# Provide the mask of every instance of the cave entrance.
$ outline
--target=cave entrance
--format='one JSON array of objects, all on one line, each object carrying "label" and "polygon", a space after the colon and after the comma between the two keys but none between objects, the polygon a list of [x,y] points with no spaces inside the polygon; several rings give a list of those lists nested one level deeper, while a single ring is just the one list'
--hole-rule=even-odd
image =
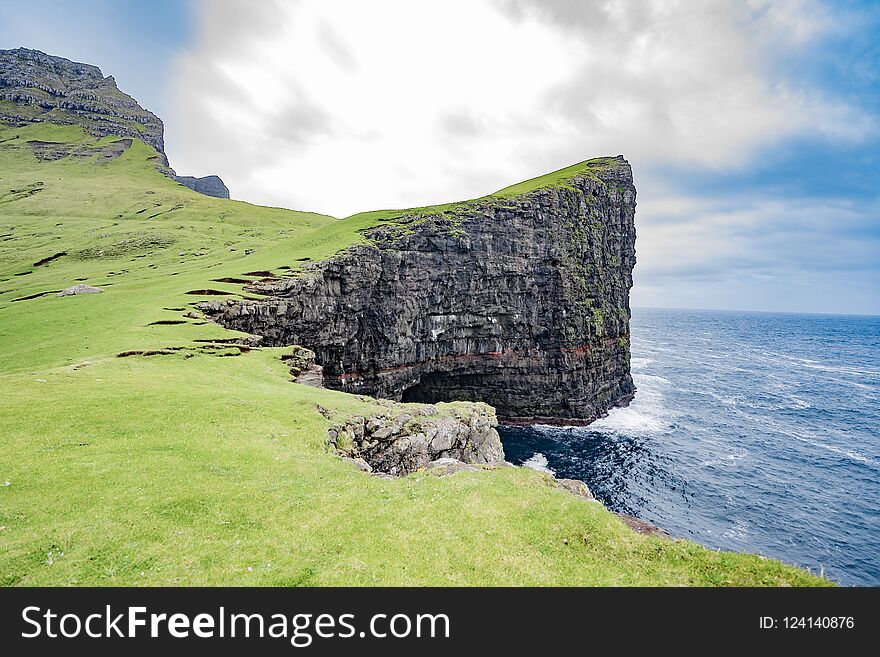
[{"label": "cave entrance", "polygon": [[421,383],[420,383],[405,389],[401,396],[401,401],[407,403],[434,403],[436,402],[432,399],[431,390],[426,386]]},{"label": "cave entrance", "polygon": [[418,383],[403,390],[401,397],[401,402],[414,403],[427,403],[432,404],[440,402],[465,401],[484,401],[483,397],[485,392],[466,377],[458,376],[447,372],[423,373]]}]

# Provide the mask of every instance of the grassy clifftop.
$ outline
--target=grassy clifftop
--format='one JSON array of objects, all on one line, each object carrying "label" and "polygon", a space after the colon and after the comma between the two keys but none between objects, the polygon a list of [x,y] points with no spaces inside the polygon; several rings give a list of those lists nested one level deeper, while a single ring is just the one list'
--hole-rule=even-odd
[{"label": "grassy clifftop", "polygon": [[[439,478],[423,472],[392,481],[369,477],[329,453],[323,441],[328,424],[315,405],[363,415],[379,410],[372,400],[291,384],[279,349],[238,350],[203,341],[235,335],[186,313],[207,295],[241,296],[241,282],[332,255],[360,238],[360,231],[391,215],[370,212],[346,220],[205,197],[178,185],[156,171],[155,150],[136,140],[120,154],[114,138],[96,139],[73,127],[38,124],[18,128],[0,127],[0,565],[0,585],[312,584],[561,585],[812,585],[828,583],[797,568],[754,556],[712,551],[686,541],[646,537],[632,532],[614,514],[550,485],[540,473],[514,467]],[[98,286],[102,294],[59,298],[52,293],[79,281]],[[525,192],[550,182],[527,181],[502,191],[502,196]],[[159,354],[117,356],[135,351]]]}]

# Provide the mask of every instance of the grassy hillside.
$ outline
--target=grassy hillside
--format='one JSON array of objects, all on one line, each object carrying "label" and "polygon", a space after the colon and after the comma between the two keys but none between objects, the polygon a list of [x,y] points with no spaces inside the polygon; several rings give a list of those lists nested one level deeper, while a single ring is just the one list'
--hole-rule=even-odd
[{"label": "grassy hillside", "polygon": [[[364,475],[328,452],[323,442],[327,424],[315,405],[364,414],[378,409],[372,400],[292,384],[276,349],[213,348],[201,341],[235,334],[184,314],[210,290],[241,296],[241,285],[214,279],[247,279],[330,255],[361,238],[358,231],[400,212],[365,213],[345,220],[199,196],[155,171],[152,149],[139,142],[113,160],[99,154],[112,140],[94,140],[75,128],[35,124],[25,128],[0,128],[0,585],[118,585],[221,584],[226,585],[561,584],[814,585],[827,583],[796,568],[753,556],[711,551],[686,541],[637,536],[607,510],[551,486],[542,474],[514,467],[440,478],[421,472],[392,482]],[[39,162],[29,140],[61,142],[80,154]],[[104,288],[103,294],[60,298],[50,293],[81,281]],[[520,193],[543,183],[529,182],[498,194]],[[119,352],[164,351],[161,355],[118,357]]]}]

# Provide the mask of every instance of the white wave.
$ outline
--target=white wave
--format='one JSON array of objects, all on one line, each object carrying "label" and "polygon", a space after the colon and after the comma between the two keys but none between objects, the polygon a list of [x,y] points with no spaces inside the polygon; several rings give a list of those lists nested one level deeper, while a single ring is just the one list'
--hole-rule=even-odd
[{"label": "white wave", "polygon": [[538,452],[522,463],[523,466],[539,471],[554,475],[555,471],[548,467],[548,460],[542,453]]},{"label": "white wave", "polygon": [[596,421],[589,426],[590,430],[634,436],[656,435],[668,430],[674,413],[666,406],[663,389],[670,384],[669,380],[660,376],[635,373],[633,377],[638,391],[628,407],[612,409],[607,416]]},{"label": "white wave", "polygon": [[655,389],[656,384],[662,385],[669,385],[670,383],[669,379],[658,375],[640,373],[634,374],[634,381],[640,389],[646,387],[653,389]]},{"label": "white wave", "polygon": [[639,369],[639,370],[647,368],[651,363],[655,362],[654,359],[641,357],[632,357],[631,360],[631,368],[634,369]]},{"label": "white wave", "polygon": [[702,391],[694,391],[700,394],[705,394],[711,397],[722,404],[728,407],[732,408],[736,408],[738,404],[737,400],[735,396],[728,396],[720,395],[711,390],[704,390]]},{"label": "white wave", "polygon": [[733,520],[733,524],[723,531],[722,535],[730,539],[741,541],[744,541],[748,539],[750,532],[749,524],[744,520],[738,517]]},{"label": "white wave", "polygon": [[874,467],[880,467],[880,462],[855,450],[827,443],[814,433],[806,430],[799,430],[785,426],[769,417],[762,415],[743,414],[746,416],[778,433],[795,439],[810,446],[825,450],[846,458]]},{"label": "white wave", "polygon": [[783,409],[787,408],[798,410],[803,410],[812,408],[812,404],[793,394],[788,394],[786,397],[787,405],[784,404],[779,407]]},{"label": "white wave", "polygon": [[739,449],[737,451],[722,455],[712,459],[702,462],[702,467],[724,466],[732,468],[736,467],[739,461],[748,456],[749,452],[745,449]]},{"label": "white wave", "polygon": [[816,362],[814,363],[803,363],[802,366],[809,369],[813,369],[832,373],[836,373],[857,376],[878,376],[877,370],[845,365],[830,365]]},{"label": "white wave", "polygon": [[769,352],[773,355],[805,368],[827,372],[862,377],[871,377],[880,375],[880,370],[868,366],[864,366],[845,364],[831,364],[811,359],[797,357],[782,353],[776,352]]},{"label": "white wave", "polygon": [[880,466],[880,463],[854,450],[839,447],[835,445],[831,445],[817,440],[813,440],[803,437],[795,436],[796,438],[813,446],[821,448],[834,453],[865,464],[874,467]]}]

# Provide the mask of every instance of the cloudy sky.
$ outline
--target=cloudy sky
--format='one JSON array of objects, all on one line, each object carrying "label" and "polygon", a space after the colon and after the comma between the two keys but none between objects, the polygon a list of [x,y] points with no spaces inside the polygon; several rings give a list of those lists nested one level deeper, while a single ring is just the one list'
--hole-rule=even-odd
[{"label": "cloudy sky", "polygon": [[0,4],[0,47],[28,46],[96,65],[165,121],[167,153],[180,174],[220,174],[238,199],[344,216],[367,209],[423,205],[475,197],[524,179],[594,156],[624,154],[633,165],[639,194],[634,305],[880,314],[880,3],[807,0],[671,2],[547,0],[445,0],[441,3],[406,0],[117,1],[31,2]]}]

